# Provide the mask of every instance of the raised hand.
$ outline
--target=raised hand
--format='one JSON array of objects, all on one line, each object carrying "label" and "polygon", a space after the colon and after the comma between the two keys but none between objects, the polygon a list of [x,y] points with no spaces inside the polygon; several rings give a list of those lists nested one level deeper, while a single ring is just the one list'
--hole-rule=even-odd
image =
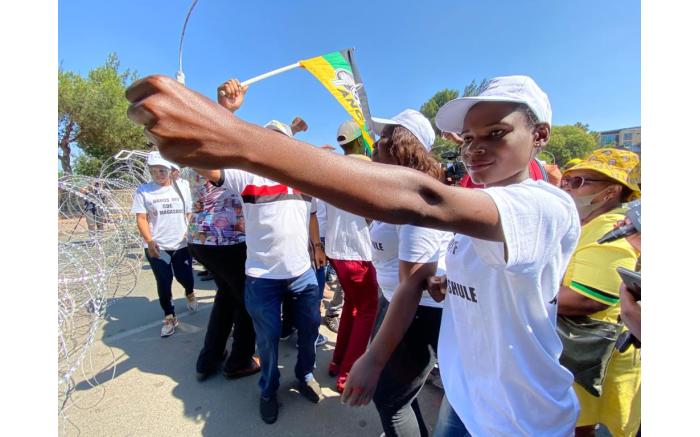
[{"label": "raised hand", "polygon": [[299,117],[295,117],[290,126],[293,134],[294,135],[299,132],[308,130],[308,126],[307,124],[303,119]]},{"label": "raised hand", "polygon": [[234,112],[242,106],[245,94],[248,90],[248,86],[241,86],[241,85],[238,79],[229,79],[217,88],[217,102],[221,105],[232,112]]}]

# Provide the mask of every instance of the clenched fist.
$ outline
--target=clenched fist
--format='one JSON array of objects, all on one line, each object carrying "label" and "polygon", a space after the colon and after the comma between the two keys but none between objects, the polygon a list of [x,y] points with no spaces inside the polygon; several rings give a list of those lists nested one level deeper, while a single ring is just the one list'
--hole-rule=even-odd
[{"label": "clenched fist", "polygon": [[234,116],[225,108],[201,94],[187,88],[173,79],[160,75],[152,75],[134,82],[126,91],[126,97],[131,103],[126,115],[133,121],[145,126],[145,133],[148,139],[157,146],[162,155],[167,159],[180,164],[203,169],[216,169],[233,166],[236,159],[236,151],[231,140],[236,129],[246,125]]}]

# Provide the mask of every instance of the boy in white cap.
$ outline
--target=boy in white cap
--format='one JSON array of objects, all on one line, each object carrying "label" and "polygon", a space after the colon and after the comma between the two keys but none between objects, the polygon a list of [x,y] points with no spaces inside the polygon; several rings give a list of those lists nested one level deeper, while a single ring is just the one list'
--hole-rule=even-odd
[{"label": "boy in white cap", "polygon": [[[557,295],[560,283],[580,235],[580,226],[573,198],[549,183],[529,179],[529,162],[550,139],[552,115],[548,97],[529,76],[494,77],[479,96],[456,99],[442,106],[435,119],[440,130],[460,133],[464,141],[463,160],[474,182],[486,185],[484,189],[453,188],[423,174],[399,167],[360,162],[325,153],[293,139],[279,138],[214,108],[209,100],[163,76],[151,76],[136,83],[127,90],[127,97],[132,103],[128,116],[141,123],[172,160],[204,166],[231,166],[245,168],[289,184],[354,213],[391,223],[408,223],[455,232],[446,255],[446,277],[430,282],[436,297],[445,297],[438,352],[445,395],[434,435],[440,437],[455,435],[522,436],[573,436],[579,409],[571,374],[559,362],[562,346],[556,331]],[[353,386],[349,379],[342,399],[351,405],[365,405],[371,398],[360,383]],[[396,327],[395,336],[410,322],[409,315],[390,311],[383,323]],[[340,185],[349,178],[362,183]],[[185,108],[177,102],[189,101]]]},{"label": "boy in white cap", "polygon": [[161,336],[166,337],[172,335],[178,324],[172,300],[172,276],[185,288],[188,310],[195,311],[197,307],[192,269],[192,260],[187,248],[187,214],[191,213],[191,201],[189,196],[183,197],[175,190],[171,176],[172,163],[162,158],[158,151],[153,151],[148,154],[147,163],[153,181],[140,185],[134,195],[131,212],[136,214],[137,227],[144,241],[145,254],[156,280],[160,305],[165,315]]}]

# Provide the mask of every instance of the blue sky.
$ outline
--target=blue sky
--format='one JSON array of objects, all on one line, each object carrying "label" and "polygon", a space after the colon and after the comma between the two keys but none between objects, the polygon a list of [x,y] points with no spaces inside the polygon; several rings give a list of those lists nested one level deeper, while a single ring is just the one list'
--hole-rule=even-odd
[{"label": "blue sky", "polygon": [[[242,80],[297,61],[348,47],[356,48],[356,59],[368,94],[372,115],[389,117],[408,107],[417,109],[437,91],[446,88],[461,89],[473,80],[508,74],[530,74],[550,96],[555,124],[570,124],[581,121],[598,131],[640,125],[640,1],[571,0],[487,1],[356,1],[352,2],[292,1],[243,2],[216,0],[199,0],[190,20],[184,43],[183,66],[189,86],[214,99],[217,85],[232,76]],[[58,58],[63,68],[84,74],[104,62],[109,52],[118,53],[122,68],[134,69],[142,76],[154,73],[173,75],[177,72],[179,35],[191,0],[103,1],[61,0],[58,13]],[[298,114],[308,122],[310,130],[297,136],[315,145],[335,144],[336,128],[347,116],[338,103],[307,71],[297,69],[252,85],[239,116],[260,125],[273,118],[288,122]]]}]

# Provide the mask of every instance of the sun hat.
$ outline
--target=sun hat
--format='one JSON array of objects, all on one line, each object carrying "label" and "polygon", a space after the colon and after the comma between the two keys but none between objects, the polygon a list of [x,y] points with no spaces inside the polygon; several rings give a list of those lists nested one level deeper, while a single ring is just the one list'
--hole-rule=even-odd
[{"label": "sun hat", "polygon": [[271,129],[284,134],[290,137],[294,137],[290,126],[277,120],[272,120],[263,126],[266,128]]},{"label": "sun hat", "polygon": [[575,165],[576,165],[583,161],[582,160],[581,158],[573,158],[566,162],[566,163],[563,168],[565,170],[574,166]]},{"label": "sun hat", "polygon": [[390,119],[372,117],[373,129],[379,136],[386,125],[399,125],[409,130],[421,143],[429,152],[435,140],[435,132],[429,120],[421,112],[411,109],[406,109]]},{"label": "sun hat", "polygon": [[638,182],[639,167],[640,161],[638,155],[630,151],[611,148],[604,148],[596,150],[590,155],[579,163],[564,171],[564,175],[576,170],[593,170],[629,188],[633,193],[631,198],[637,197],[641,191]]},{"label": "sun hat", "polygon": [[147,166],[162,166],[172,168],[173,164],[162,157],[158,151],[150,151],[147,156]]},{"label": "sun hat", "polygon": [[449,101],[440,108],[435,119],[437,127],[443,131],[454,132],[458,133],[462,132],[464,119],[468,111],[476,104],[483,101],[521,103],[527,105],[536,117],[538,122],[552,124],[552,111],[548,96],[540,88],[531,77],[520,75],[496,77],[488,81],[486,88],[478,96],[462,97]]},{"label": "sun hat", "polygon": [[339,145],[343,145],[348,143],[362,136],[362,132],[359,125],[353,120],[349,120],[343,122],[339,127],[337,133],[337,141]]}]

